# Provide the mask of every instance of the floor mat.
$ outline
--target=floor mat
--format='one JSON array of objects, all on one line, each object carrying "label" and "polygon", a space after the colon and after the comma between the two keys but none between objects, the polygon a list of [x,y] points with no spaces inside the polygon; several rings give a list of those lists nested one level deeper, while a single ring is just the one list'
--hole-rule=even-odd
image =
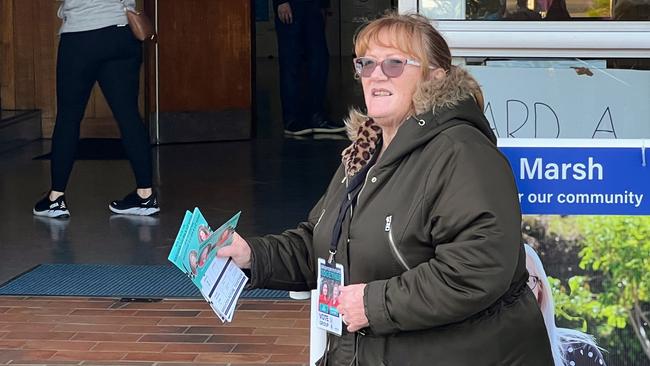
[{"label": "floor mat", "polygon": [[[0,286],[0,295],[41,296],[117,297],[122,298],[201,298],[199,291],[185,275],[175,267],[160,265],[111,265],[89,264],[42,264]],[[243,291],[241,298],[274,299],[289,299],[288,291],[259,289]]]}]

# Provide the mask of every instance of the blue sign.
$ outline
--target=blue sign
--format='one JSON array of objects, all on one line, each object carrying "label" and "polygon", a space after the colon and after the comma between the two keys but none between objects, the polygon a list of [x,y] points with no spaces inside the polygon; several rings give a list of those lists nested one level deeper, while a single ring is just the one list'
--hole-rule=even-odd
[{"label": "blue sign", "polygon": [[650,166],[646,166],[642,148],[612,147],[502,147],[499,149],[506,155],[512,166],[519,192],[519,197],[523,214],[599,215],[650,215]]}]

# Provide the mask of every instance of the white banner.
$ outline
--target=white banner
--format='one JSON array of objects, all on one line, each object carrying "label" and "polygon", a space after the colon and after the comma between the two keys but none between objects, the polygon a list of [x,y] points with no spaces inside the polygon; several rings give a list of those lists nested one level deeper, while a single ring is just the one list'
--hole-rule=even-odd
[{"label": "white banner", "polygon": [[534,68],[466,66],[479,82],[485,95],[485,113],[496,135],[500,138],[596,138],[614,139],[650,138],[650,71],[575,68]]}]

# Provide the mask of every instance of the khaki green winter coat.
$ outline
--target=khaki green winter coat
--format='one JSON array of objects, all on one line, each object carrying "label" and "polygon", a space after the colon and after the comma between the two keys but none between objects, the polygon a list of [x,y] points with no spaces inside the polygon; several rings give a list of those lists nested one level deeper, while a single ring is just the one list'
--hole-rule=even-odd
[{"label": "khaki green winter coat", "polygon": [[[452,68],[444,80],[422,83],[414,98],[417,115],[404,122],[389,146],[369,172],[353,210],[344,219],[336,261],[344,265],[346,284],[367,283],[363,301],[370,326],[361,332],[328,337],[328,350],[321,363],[329,365],[410,365],[473,366],[502,365],[553,366],[547,333],[533,294],[526,285],[525,255],[520,234],[520,212],[516,187],[508,162],[495,146],[495,138],[474,97],[478,87],[474,79],[460,68]],[[255,287],[294,290],[315,289],[317,257],[327,258],[332,231],[345,193],[346,180],[363,166],[375,152],[379,129],[363,115],[353,112],[348,124],[352,145],[343,152],[343,161],[324,195],[311,212],[307,221],[282,234],[250,239],[252,254],[251,284]]]}]

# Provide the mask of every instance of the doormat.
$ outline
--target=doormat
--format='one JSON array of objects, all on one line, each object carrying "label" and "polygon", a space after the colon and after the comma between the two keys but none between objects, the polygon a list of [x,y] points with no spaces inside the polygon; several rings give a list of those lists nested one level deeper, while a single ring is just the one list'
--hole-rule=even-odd
[{"label": "doormat", "polygon": [[[175,267],[162,265],[114,265],[92,264],[41,264],[0,286],[0,295],[25,296],[64,296],[130,298],[202,298],[201,294],[188,277]],[[289,291],[260,289],[243,290],[241,298],[250,299],[289,299]]]}]

